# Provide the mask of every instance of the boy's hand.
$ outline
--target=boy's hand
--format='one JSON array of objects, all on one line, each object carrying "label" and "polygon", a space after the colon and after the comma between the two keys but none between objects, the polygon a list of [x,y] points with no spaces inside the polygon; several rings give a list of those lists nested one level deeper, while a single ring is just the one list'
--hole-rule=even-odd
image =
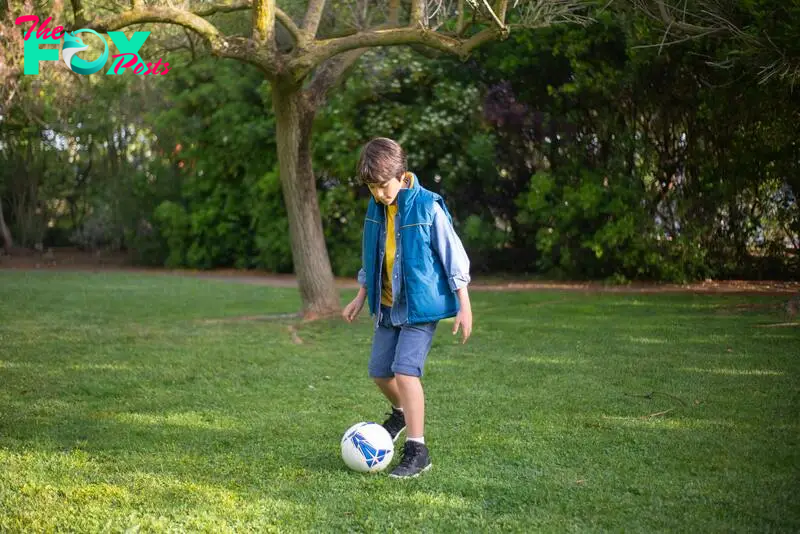
[{"label": "boy's hand", "polygon": [[453,335],[457,334],[460,326],[462,332],[462,344],[466,343],[471,334],[472,328],[472,317],[471,304],[467,288],[466,286],[457,290],[457,294],[460,304],[460,309],[456,317],[453,329]]},{"label": "boy's hand", "polygon": [[343,309],[342,314],[343,318],[349,323],[355,319],[361,311],[364,305],[366,298],[366,291],[362,288],[357,296]]},{"label": "boy's hand", "polygon": [[466,309],[462,308],[458,313],[455,320],[453,331],[453,335],[457,334],[459,327],[461,327],[462,335],[462,344],[466,343],[471,334],[472,326],[472,314],[471,309],[467,308]]}]

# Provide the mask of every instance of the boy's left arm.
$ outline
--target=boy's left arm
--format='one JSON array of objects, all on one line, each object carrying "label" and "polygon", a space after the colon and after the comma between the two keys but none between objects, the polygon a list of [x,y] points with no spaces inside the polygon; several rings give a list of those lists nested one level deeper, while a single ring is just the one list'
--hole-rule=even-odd
[{"label": "boy's left arm", "polygon": [[471,279],[469,274],[470,262],[462,243],[455,231],[449,217],[438,203],[434,203],[434,209],[433,224],[431,232],[431,243],[445,270],[450,288],[459,298],[460,308],[454,324],[453,334],[457,333],[460,326],[462,331],[462,342],[466,342],[472,331],[472,318],[471,305],[467,288]]}]

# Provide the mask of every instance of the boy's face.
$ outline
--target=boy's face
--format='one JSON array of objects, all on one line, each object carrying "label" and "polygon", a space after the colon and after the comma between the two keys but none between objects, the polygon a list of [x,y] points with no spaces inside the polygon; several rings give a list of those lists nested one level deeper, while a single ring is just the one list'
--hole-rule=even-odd
[{"label": "boy's face", "polygon": [[400,178],[395,178],[379,184],[368,184],[369,189],[376,201],[388,206],[392,204],[396,201],[399,191],[402,187],[402,182]]}]

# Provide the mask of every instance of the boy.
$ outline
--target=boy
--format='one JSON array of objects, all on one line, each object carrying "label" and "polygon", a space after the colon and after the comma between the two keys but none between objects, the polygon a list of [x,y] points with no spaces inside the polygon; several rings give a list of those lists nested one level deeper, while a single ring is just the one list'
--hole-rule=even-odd
[{"label": "boy", "polygon": [[453,335],[462,330],[462,344],[471,335],[472,313],[467,287],[470,280],[468,257],[452,226],[449,213],[441,197],[423,188],[414,174],[407,171],[405,153],[398,143],[386,138],[375,138],[362,149],[358,170],[360,179],[367,184],[372,195],[365,220],[362,253],[362,268],[359,272],[360,290],[354,300],[345,307],[341,315],[349,322],[355,319],[368,300],[371,315],[377,316],[368,373],[392,405],[391,413],[383,425],[395,441],[407,425],[407,436],[402,459],[389,476],[398,478],[415,477],[432,467],[424,437],[424,395],[420,379],[439,319],[456,316]]}]

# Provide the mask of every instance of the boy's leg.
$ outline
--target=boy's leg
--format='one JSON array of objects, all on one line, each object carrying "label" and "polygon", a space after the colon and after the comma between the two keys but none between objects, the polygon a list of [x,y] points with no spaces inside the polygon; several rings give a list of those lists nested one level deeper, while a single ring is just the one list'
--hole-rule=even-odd
[{"label": "boy's leg", "polygon": [[393,326],[389,318],[390,309],[384,307],[382,319],[375,330],[369,365],[369,374],[384,395],[392,405],[392,409],[388,419],[382,423],[394,441],[397,440],[401,432],[407,427],[401,409],[402,403],[392,367],[397,345],[400,329]]},{"label": "boy's leg", "polygon": [[374,380],[386,398],[390,401],[392,406],[391,412],[387,412],[388,418],[383,421],[382,425],[391,436],[393,443],[397,441],[402,431],[406,429],[406,423],[402,401],[395,378],[376,378]]},{"label": "boy's leg", "polygon": [[407,425],[407,438],[403,453],[403,459],[390,475],[394,477],[413,477],[430,468],[431,464],[427,448],[424,443],[424,419],[425,415],[424,394],[420,378],[423,372],[424,365],[434,336],[437,322],[418,325],[404,325],[401,329],[392,368],[394,373]]},{"label": "boy's leg", "polygon": [[398,373],[395,380],[398,387],[401,405],[403,409],[407,428],[407,439],[415,439],[423,438],[424,434],[424,418],[425,414],[424,399],[424,393],[421,382],[419,377],[406,375]]},{"label": "boy's leg", "polygon": [[399,408],[403,407],[401,402],[400,393],[398,389],[397,381],[394,376],[389,378],[375,377],[373,379],[383,394],[391,403],[395,407]]},{"label": "boy's leg", "polygon": [[424,394],[420,378],[422,376],[425,363],[437,326],[436,322],[414,325],[405,325],[400,328],[392,369],[394,373],[398,391],[408,427],[408,438],[422,438],[424,429]]}]

